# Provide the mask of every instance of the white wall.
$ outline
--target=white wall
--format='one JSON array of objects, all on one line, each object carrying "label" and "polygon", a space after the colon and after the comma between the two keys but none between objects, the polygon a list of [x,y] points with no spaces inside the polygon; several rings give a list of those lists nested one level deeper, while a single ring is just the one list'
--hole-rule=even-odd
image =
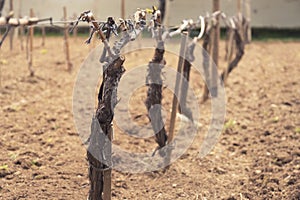
[{"label": "white wall", "polygon": [[[120,4],[121,0],[43,0],[14,0],[14,4],[16,15],[21,11],[22,16],[28,15],[30,7],[34,9],[36,15],[41,18],[51,16],[56,20],[61,20],[62,16],[62,7],[66,6],[68,10],[68,15],[72,16],[86,10],[92,10],[99,20],[105,20],[107,16],[111,16],[120,17]],[[267,27],[290,28],[300,28],[300,0],[252,0],[252,7],[251,11],[252,17],[252,25],[255,27]],[[170,25],[178,25],[183,18],[191,18],[196,19],[198,15],[205,15],[206,12],[212,10],[212,0],[173,0],[171,3],[171,16]],[[126,0],[126,15],[128,16],[134,12],[138,7],[143,8],[151,8],[152,4],[157,5],[159,0]],[[221,9],[229,15],[233,15],[236,11],[236,0],[221,0]],[[5,10],[7,14],[9,0],[6,0]]]}]

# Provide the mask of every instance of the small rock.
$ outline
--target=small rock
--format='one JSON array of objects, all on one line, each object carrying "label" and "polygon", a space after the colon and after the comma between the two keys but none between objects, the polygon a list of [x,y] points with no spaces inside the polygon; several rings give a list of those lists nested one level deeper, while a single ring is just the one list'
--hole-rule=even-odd
[{"label": "small rock", "polygon": [[287,130],[293,130],[295,128],[293,127],[295,126],[287,125],[283,127]]},{"label": "small rock", "polygon": [[263,193],[264,195],[268,193],[269,192],[268,189],[263,189],[262,191],[262,195]]},{"label": "small rock", "polygon": [[48,123],[53,122],[57,121],[56,120],[56,118],[51,118],[47,119],[47,121]]},{"label": "small rock", "polygon": [[33,132],[33,135],[40,135],[44,134],[45,131],[40,129],[41,130],[35,130],[37,131]]},{"label": "small rock", "polygon": [[21,167],[24,169],[30,169],[31,165],[32,165],[31,162],[25,161],[26,162],[22,162]]},{"label": "small rock", "polygon": [[290,107],[294,106],[289,102],[283,102],[282,104],[286,106]]},{"label": "small rock", "polygon": [[112,191],[112,197],[117,197],[117,195],[115,191]]},{"label": "small rock", "polygon": [[12,173],[8,170],[0,170],[0,178],[3,178],[11,174]]},{"label": "small rock", "polygon": [[273,192],[278,190],[278,185],[275,183],[271,182],[267,184],[268,190]]},{"label": "small rock", "polygon": [[260,170],[255,170],[255,174],[261,174],[263,172]]},{"label": "small rock", "polygon": [[230,147],[229,146],[228,151],[233,152],[235,152],[235,148],[234,147]]},{"label": "small rock", "polygon": [[300,157],[300,151],[295,151],[294,150],[293,155],[296,156]]},{"label": "small rock", "polygon": [[19,147],[14,146],[10,146],[6,149],[9,151],[15,151],[19,150]]},{"label": "small rock", "polygon": [[246,155],[247,153],[247,149],[242,149],[241,152],[241,154]]},{"label": "small rock", "polygon": [[288,154],[284,155],[281,155],[277,156],[276,160],[275,160],[274,164],[281,167],[282,166],[289,163],[293,160],[293,156]]},{"label": "small rock", "polygon": [[53,161],[55,159],[51,156],[49,156],[48,159],[48,161]]},{"label": "small rock", "polygon": [[177,193],[177,196],[180,197],[186,197],[186,196],[182,191],[181,193]]},{"label": "small rock", "polygon": [[128,187],[126,183],[127,182],[122,181],[118,181],[115,183],[115,187],[121,188],[128,189]]},{"label": "small rock", "polygon": [[16,176],[18,176],[22,174],[20,173],[22,172],[18,171],[13,174]]},{"label": "small rock", "polygon": [[242,125],[241,128],[243,129],[247,129],[247,126],[246,125]]},{"label": "small rock", "polygon": [[240,144],[238,143],[233,143],[233,146],[240,146]]},{"label": "small rock", "polygon": [[33,163],[28,160],[24,158],[21,158],[17,160],[14,162],[14,164],[19,165],[24,169],[30,169],[30,168],[32,164]]},{"label": "small rock", "polygon": [[40,180],[47,179],[50,177],[46,175],[38,175],[33,178],[36,180]]},{"label": "small rock", "polygon": [[290,180],[286,183],[289,185],[293,185],[296,184],[297,180],[298,179],[293,178],[292,179],[288,179]]},{"label": "small rock", "polygon": [[73,136],[78,136],[78,133],[74,132],[68,132],[68,135]]},{"label": "small rock", "polygon": [[268,136],[272,134],[270,133],[272,132],[266,131],[264,132],[264,136]]},{"label": "small rock", "polygon": [[177,184],[172,184],[172,187],[175,188],[177,187]]},{"label": "small rock", "polygon": [[11,173],[9,176],[8,174],[5,178],[8,180],[12,180],[14,177]]},{"label": "small rock", "polygon": [[224,169],[219,167],[215,167],[213,171],[216,173],[221,174],[219,175],[223,174],[226,174],[228,172]]},{"label": "small rock", "polygon": [[34,160],[32,161],[32,165],[33,165],[37,167],[41,167],[42,165],[40,161]]},{"label": "small rock", "polygon": [[275,170],[271,167],[267,167],[266,169],[265,167],[265,172],[273,172]]},{"label": "small rock", "polygon": [[279,179],[275,178],[271,178],[270,181],[270,182],[275,183],[278,185],[279,185],[279,181],[280,183]]},{"label": "small rock", "polygon": [[61,166],[65,165],[65,162],[63,161],[58,161],[60,162],[56,162],[55,165],[56,166]]}]

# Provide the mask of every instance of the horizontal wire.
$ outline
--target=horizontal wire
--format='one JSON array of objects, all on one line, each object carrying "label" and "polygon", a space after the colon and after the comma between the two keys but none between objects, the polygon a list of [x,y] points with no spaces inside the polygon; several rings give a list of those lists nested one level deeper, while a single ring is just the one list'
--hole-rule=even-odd
[{"label": "horizontal wire", "polygon": [[[66,28],[63,26],[59,26],[59,24],[65,25],[63,24],[69,24],[69,25],[77,23],[78,20],[68,20],[70,21],[60,20],[52,21],[52,23],[49,19],[49,22],[43,22],[35,24],[29,25],[23,25],[25,27],[29,28],[30,27],[42,27],[51,26],[55,28],[62,29]],[[95,23],[102,24],[107,22],[105,21],[101,21],[93,20],[95,21],[90,21],[90,23],[97,22]],[[170,26],[166,28],[169,29],[176,29],[180,27],[181,26]],[[0,25],[0,27],[6,27],[10,25],[8,24],[2,24],[4,25]],[[143,20],[147,22],[151,22],[154,20]],[[79,22],[85,22],[87,21],[79,20]],[[15,27],[22,26],[22,25],[16,25],[18,26],[13,26]],[[133,20],[131,19],[124,19],[127,20]]]}]

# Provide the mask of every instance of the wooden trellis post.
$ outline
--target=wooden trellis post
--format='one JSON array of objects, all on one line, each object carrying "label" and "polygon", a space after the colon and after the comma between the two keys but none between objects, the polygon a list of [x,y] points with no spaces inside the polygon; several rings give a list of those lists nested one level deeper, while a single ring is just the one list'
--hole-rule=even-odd
[{"label": "wooden trellis post", "polygon": [[[182,35],[180,51],[180,55],[177,68],[177,73],[175,86],[173,98],[170,123],[168,138],[168,142],[169,146],[173,141],[175,128],[176,121],[176,117],[178,105],[178,98],[180,98],[179,93],[181,87],[182,79],[182,75],[181,77],[183,66],[185,61],[186,47],[188,39],[188,34],[187,32],[183,32]],[[169,165],[171,160],[172,148],[168,148],[167,151],[167,153],[165,161],[165,165]]]},{"label": "wooden trellis post", "polygon": [[[187,37],[187,32],[183,32],[182,35],[181,46],[180,51],[180,55],[177,68],[177,74],[176,81],[173,98],[172,109],[170,124],[169,130],[168,143],[172,142],[174,134],[175,127],[175,123],[178,105],[179,92],[179,91],[181,84],[181,77],[182,71],[185,59],[184,59],[186,51]],[[178,96],[176,96],[177,94]]]},{"label": "wooden trellis post", "polygon": [[251,0],[245,0],[245,11],[246,19],[248,23],[247,36],[247,41],[249,44],[252,40],[252,36],[251,23]]},{"label": "wooden trellis post", "polygon": [[[13,43],[15,28],[12,28],[10,31],[9,36],[10,40],[9,38],[10,42],[10,48],[11,52],[13,49]],[[9,5],[10,12],[13,12],[13,0],[10,0]]]},{"label": "wooden trellis post", "polygon": [[121,18],[124,19],[125,19],[125,0],[121,0]]},{"label": "wooden trellis post", "polygon": [[[200,18],[200,31],[198,36],[193,38],[192,42],[191,42],[187,45],[186,50],[185,59],[183,67],[183,71],[182,73],[184,78],[181,85],[180,95],[180,99],[179,112],[187,117],[192,121],[193,121],[193,115],[191,109],[188,108],[187,103],[187,99],[189,87],[191,68],[192,64],[195,60],[195,56],[194,53],[196,46],[198,42],[203,36],[205,32],[205,20],[201,15]],[[195,29],[190,27],[188,29],[188,35],[190,35],[191,31]]]},{"label": "wooden trellis post", "polygon": [[76,42],[77,39],[78,33],[78,28],[76,27],[75,29],[74,27],[73,36]]},{"label": "wooden trellis post", "polygon": [[[112,144],[111,144],[113,137],[113,131],[112,126],[109,131],[107,136],[109,141],[110,141],[110,145],[107,147],[108,157],[107,155],[108,159],[107,157],[108,162],[111,166],[106,170],[104,170],[103,175],[103,179],[104,183],[103,188],[103,199],[106,200],[111,200],[112,188]],[[118,72],[122,73],[120,75],[121,78],[123,71],[123,66],[121,65],[124,63],[125,59],[124,57],[121,57],[121,63],[123,63],[118,67],[120,67],[120,71]]]},{"label": "wooden trellis post", "polygon": [[[24,26],[20,26],[19,28],[19,32],[20,46],[22,52],[24,49],[24,34],[25,36]],[[20,14],[19,17],[20,18],[21,18]]]},{"label": "wooden trellis post", "polygon": [[238,15],[240,13],[242,13],[241,5],[242,5],[241,1],[243,0],[237,0],[237,11]]},{"label": "wooden trellis post", "polygon": [[[28,64],[28,68],[30,72],[30,76],[34,76],[34,71],[32,67],[33,63],[33,40],[34,32],[34,28],[35,27],[31,26],[30,25],[29,30],[27,41],[27,52]],[[34,17],[34,14],[33,9],[30,9],[30,17]]]},{"label": "wooden trellis post", "polygon": [[43,26],[41,27],[42,37],[42,41],[41,46],[44,47],[45,45],[45,41],[46,33],[45,26]]},{"label": "wooden trellis post", "polygon": [[[77,39],[78,33],[78,27],[76,27],[78,26],[74,27],[73,32],[73,36],[76,42]],[[77,15],[75,12],[73,16],[76,21]]]},{"label": "wooden trellis post", "polygon": [[[19,31],[18,35],[20,40],[20,43],[21,51],[25,50],[24,49],[24,38],[23,38],[25,33],[24,30],[24,26],[20,26],[18,31]],[[22,6],[22,0],[19,0],[19,6],[18,15],[20,19],[22,16],[21,12]]]},{"label": "wooden trellis post", "polygon": [[[211,70],[211,76],[212,74],[211,81],[211,85],[210,92],[212,97],[216,97],[218,93],[218,71],[217,69],[219,61],[219,47],[220,33],[220,29],[219,16],[216,17],[217,20],[216,25],[214,29],[213,40],[213,48],[212,57],[215,64],[215,66],[212,65]],[[219,11],[220,9],[220,0],[213,0],[213,12]]]},{"label": "wooden trellis post", "polygon": [[170,22],[169,23],[170,17],[170,0],[164,0],[165,2],[165,8],[164,19],[163,23],[165,27],[168,27]]},{"label": "wooden trellis post", "polygon": [[[184,62],[182,74],[183,72],[184,81],[182,81],[180,92],[180,105],[178,105],[180,114],[184,114],[186,116],[190,119],[192,120],[192,114],[190,110],[188,109],[186,104],[187,102],[187,97],[189,85],[190,78],[191,62],[189,59],[185,59]],[[186,51],[186,55],[191,52]]]},{"label": "wooden trellis post", "polygon": [[240,30],[243,41],[245,39],[245,35],[244,31],[245,31],[243,27],[243,6],[241,6],[245,4],[242,2],[245,2],[241,0],[237,0],[237,10],[238,22],[239,22],[238,26],[241,27]]},{"label": "wooden trellis post", "polygon": [[[72,69],[72,64],[70,60],[69,42],[69,26],[65,23],[64,30],[64,44],[65,48],[66,60],[67,70],[70,72]],[[63,13],[65,22],[68,19],[67,18],[67,11],[66,7],[63,7]]]},{"label": "wooden trellis post", "polygon": [[[24,49],[24,34],[25,36],[24,26],[19,26],[19,32],[20,46],[22,52]],[[21,18],[22,18],[21,10],[22,8],[22,2],[24,1],[20,0],[19,1],[19,6],[18,17]]]},{"label": "wooden trellis post", "polygon": [[213,27],[209,28],[206,24],[206,32],[204,38],[202,47],[203,47],[202,53],[203,59],[203,65],[205,81],[204,89],[203,93],[202,102],[204,102],[208,99],[210,84],[211,86],[211,81],[210,68],[211,62],[210,57],[212,48],[211,39],[213,31]]}]

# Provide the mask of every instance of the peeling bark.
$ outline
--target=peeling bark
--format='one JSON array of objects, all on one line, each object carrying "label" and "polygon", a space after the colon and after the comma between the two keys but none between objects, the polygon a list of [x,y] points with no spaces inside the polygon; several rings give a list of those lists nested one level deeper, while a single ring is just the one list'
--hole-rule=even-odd
[{"label": "peeling bark", "polygon": [[111,151],[112,127],[112,122],[114,115],[114,109],[117,104],[117,90],[119,82],[125,70],[123,66],[124,61],[125,61],[124,57],[120,56],[105,68],[103,82],[100,89],[98,97],[98,107],[96,111],[96,115],[93,120],[91,130],[90,143],[88,149],[87,156],[89,164],[89,178],[91,185],[88,200],[102,200],[103,198],[105,188],[104,185],[104,176],[106,171],[111,172],[107,174],[111,174],[112,161],[111,160]]},{"label": "peeling bark", "polygon": [[164,55],[165,51],[164,46],[164,41],[159,40],[155,51],[154,58],[149,62],[148,69],[148,74],[146,83],[148,86],[147,98],[145,102],[148,112],[148,116],[151,122],[151,124],[155,134],[156,140],[159,146],[159,149],[165,146],[167,141],[167,136],[165,128],[163,122],[161,111],[161,109],[156,109],[151,112],[152,107],[157,105],[161,106],[162,98],[162,89],[163,85],[162,74],[162,70],[165,64]]},{"label": "peeling bark", "polygon": [[224,83],[225,82],[228,76],[232,71],[233,69],[237,67],[238,64],[242,58],[244,54],[245,45],[242,39],[242,37],[239,31],[238,30],[234,30],[234,38],[236,49],[236,55],[234,59],[230,62],[228,66],[223,72],[221,75],[221,79]]},{"label": "peeling bark", "polygon": [[202,102],[204,102],[208,99],[210,84],[211,86],[210,67],[211,63],[210,61],[211,45],[211,40],[212,28],[208,27],[210,28],[207,28],[204,38],[202,46],[203,48],[202,52],[203,60],[203,67],[205,79],[205,84],[203,93]]},{"label": "peeling bark", "polygon": [[187,117],[191,120],[193,121],[192,111],[188,108],[186,104],[188,91],[189,88],[190,74],[192,64],[191,63],[195,60],[194,51],[196,44],[195,42],[192,42],[188,47],[186,50],[186,59],[184,60],[183,71],[183,76],[185,80],[182,81],[182,83],[180,95],[180,99],[179,112]]}]

